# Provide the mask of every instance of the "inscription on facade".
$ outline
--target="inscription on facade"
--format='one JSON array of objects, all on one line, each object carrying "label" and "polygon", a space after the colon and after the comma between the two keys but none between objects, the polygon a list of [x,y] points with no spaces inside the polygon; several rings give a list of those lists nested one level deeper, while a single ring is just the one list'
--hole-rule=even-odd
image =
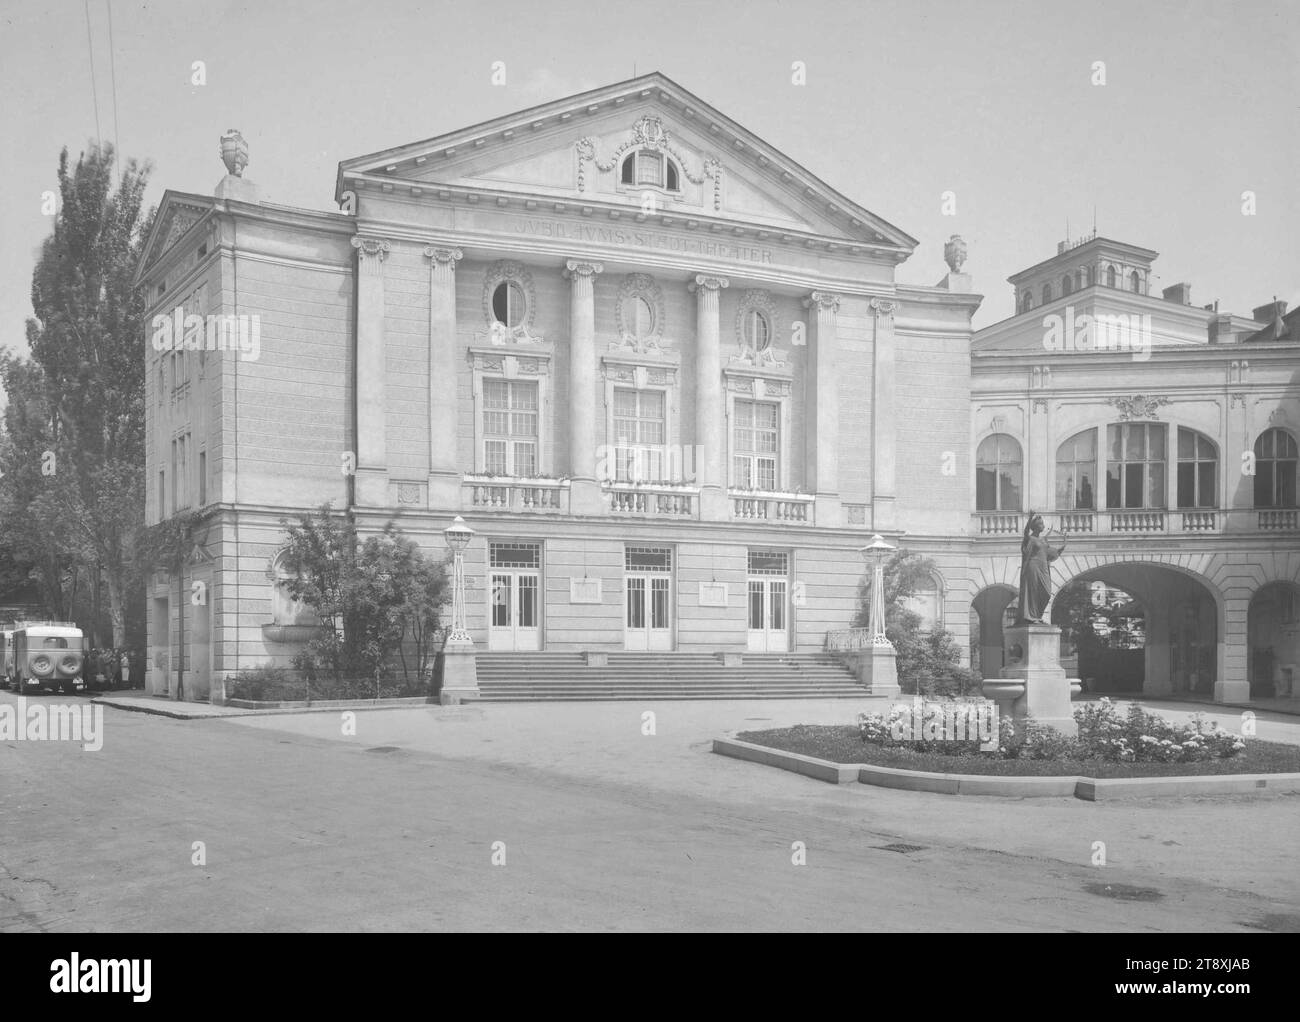
[{"label": "inscription on facade", "polygon": [[655,249],[770,265],[773,261],[771,249],[700,238],[682,237],[639,228],[578,224],[539,218],[509,220],[509,227],[515,233],[523,236],[612,245],[634,248]]}]

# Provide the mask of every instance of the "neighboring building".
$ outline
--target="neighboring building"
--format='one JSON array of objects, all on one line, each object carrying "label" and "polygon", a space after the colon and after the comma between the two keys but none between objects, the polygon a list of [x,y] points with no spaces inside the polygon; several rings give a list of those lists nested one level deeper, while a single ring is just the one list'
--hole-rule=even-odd
[{"label": "neighboring building", "polygon": [[[652,74],[433,139],[342,162],[335,188],[341,214],[291,209],[258,201],[237,134],[222,139],[230,170],[213,197],[167,191],[139,271],[150,314],[175,317],[148,351],[148,521],[205,509],[196,544],[180,575],[160,569],[150,584],[150,690],[204,699],[214,679],[250,665],[288,662],[312,624],[279,587],[283,519],[330,501],[373,529],[392,519],[434,554],[457,513],[477,532],[466,561],[470,630],[480,650],[816,651],[853,618],[863,565],[857,552],[874,531],[934,558],[938,575],[912,606],[1000,663],[996,624],[970,635],[971,607],[994,623],[1007,606],[998,586],[1014,585],[1022,512],[1032,505],[1077,535],[1058,579],[1099,577],[1148,603],[1148,690],[1201,686],[1212,668],[1217,698],[1240,698],[1246,687],[1247,615],[1279,672],[1294,661],[1296,554],[1294,473],[1296,326],[1230,318],[1145,294],[1154,252],[1095,239],[1013,278],[1029,309],[972,337],[976,307],[957,238],[945,250],[950,272],[933,288],[899,284],[895,272],[919,244],[660,74]],[[1149,313],[1156,342],[1148,362],[1043,348],[1043,316],[1069,307],[1138,315],[1138,342]],[[1272,414],[1284,438],[1266,452],[1273,504],[1256,509],[1250,482],[1228,485],[1228,451]],[[1108,513],[1098,457],[1111,424],[1145,438],[1142,459],[1118,459],[1118,508]],[[1071,448],[1078,494],[1056,507],[1057,453],[1064,440],[1092,429],[1094,450]],[[219,350],[160,350],[170,333],[196,341],[209,328]],[[1158,593],[1128,561],[1157,560]],[[1193,431],[1189,476],[1177,456],[1183,428]],[[1179,510],[1185,479],[1194,504]]]},{"label": "neighboring building", "polygon": [[1092,236],[1070,245],[1063,242],[1056,256],[1011,277],[1020,313],[976,333],[972,359],[972,441],[975,453],[976,524],[971,542],[972,594],[980,623],[980,665],[990,673],[1001,665],[1001,621],[1016,592],[1017,549],[1027,510],[1037,510],[1070,541],[1053,570],[1054,593],[1071,581],[1101,580],[1136,596],[1146,612],[1145,693],[1199,692],[1232,702],[1254,695],[1292,694],[1300,653],[1300,533],[1297,518],[1297,440],[1300,436],[1300,323],[1276,300],[1256,309],[1251,320],[1192,305],[1189,284],[1173,285],[1159,299],[1147,293],[1155,251]]},{"label": "neighboring building", "polygon": [[[148,521],[191,507],[212,509],[183,578],[160,572],[152,585],[150,688],[174,692],[183,667],[186,697],[202,697],[215,676],[264,661],[288,662],[303,621],[275,587],[282,518],[330,500],[376,528],[390,517],[434,552],[451,517],[461,513],[478,533],[467,555],[470,629],[483,650],[822,650],[828,631],[848,626],[863,566],[857,551],[875,530],[932,553],[957,574],[966,555],[947,540],[967,527],[970,318],[980,302],[957,272],[935,288],[898,285],[894,273],[918,243],[665,77],[655,74],[340,165],[336,196],[345,214],[316,213],[259,203],[250,182],[228,175],[213,197],[166,192],[139,274],[153,315],[246,317],[245,351],[149,351]],[[966,605],[957,593],[951,614],[965,643]],[[239,140],[226,139],[231,168],[240,172]],[[191,601],[193,583],[202,581],[206,601]]]}]

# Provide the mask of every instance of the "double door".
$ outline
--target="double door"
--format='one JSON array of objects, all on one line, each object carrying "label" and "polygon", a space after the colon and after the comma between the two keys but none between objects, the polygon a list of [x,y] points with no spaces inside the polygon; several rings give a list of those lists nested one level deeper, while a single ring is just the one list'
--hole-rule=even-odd
[{"label": "double door", "polygon": [[786,579],[767,576],[751,576],[748,581],[747,606],[748,622],[747,647],[750,652],[763,653],[783,653],[789,650],[788,630],[788,584]]},{"label": "double door", "polygon": [[489,649],[504,651],[534,651],[540,649],[540,573],[535,570],[491,570],[490,582]]}]

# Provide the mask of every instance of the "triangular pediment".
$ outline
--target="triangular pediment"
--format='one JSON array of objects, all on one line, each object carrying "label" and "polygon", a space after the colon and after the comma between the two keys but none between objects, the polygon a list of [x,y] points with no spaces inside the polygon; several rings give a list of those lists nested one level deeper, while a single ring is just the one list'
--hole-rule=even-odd
[{"label": "triangular pediment", "polygon": [[[513,200],[623,205],[658,214],[728,221],[755,229],[800,234],[904,252],[916,248],[915,239],[841,195],[784,154],[661,75],[653,74],[427,140],[340,163],[339,200],[347,189],[373,187],[492,194],[503,204]],[[646,157],[645,167],[624,163]]]},{"label": "triangular pediment", "polygon": [[160,259],[176,244],[205,216],[212,210],[214,203],[210,197],[168,191],[163,197],[149,235],[145,242],[136,275],[137,282],[146,270]]}]

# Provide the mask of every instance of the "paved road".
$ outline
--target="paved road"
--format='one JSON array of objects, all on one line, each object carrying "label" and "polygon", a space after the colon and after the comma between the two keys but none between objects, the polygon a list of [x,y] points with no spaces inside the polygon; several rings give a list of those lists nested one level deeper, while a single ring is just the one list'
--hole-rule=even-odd
[{"label": "paved road", "polygon": [[[853,707],[840,703],[518,705],[383,711],[357,714],[357,736],[344,736],[336,713],[182,721],[107,709],[103,750],[90,753],[68,743],[0,742],[0,930],[333,930],[482,929],[1081,930],[1170,931],[1300,928],[1300,895],[1294,865],[1296,797],[1197,799],[1175,805],[1084,803],[1070,799],[966,799],[826,784],[707,753],[708,734],[802,720],[851,718]],[[1109,884],[1142,888],[1151,900],[1123,900],[1088,891]],[[1095,840],[1106,841],[1110,866],[1088,865]],[[657,735],[642,735],[640,713],[656,711]],[[792,864],[792,843],[803,842],[807,865]],[[205,844],[206,865],[192,864],[196,840]],[[883,850],[890,843],[923,845],[912,853]],[[504,843],[505,865],[492,864],[494,842]]]}]

